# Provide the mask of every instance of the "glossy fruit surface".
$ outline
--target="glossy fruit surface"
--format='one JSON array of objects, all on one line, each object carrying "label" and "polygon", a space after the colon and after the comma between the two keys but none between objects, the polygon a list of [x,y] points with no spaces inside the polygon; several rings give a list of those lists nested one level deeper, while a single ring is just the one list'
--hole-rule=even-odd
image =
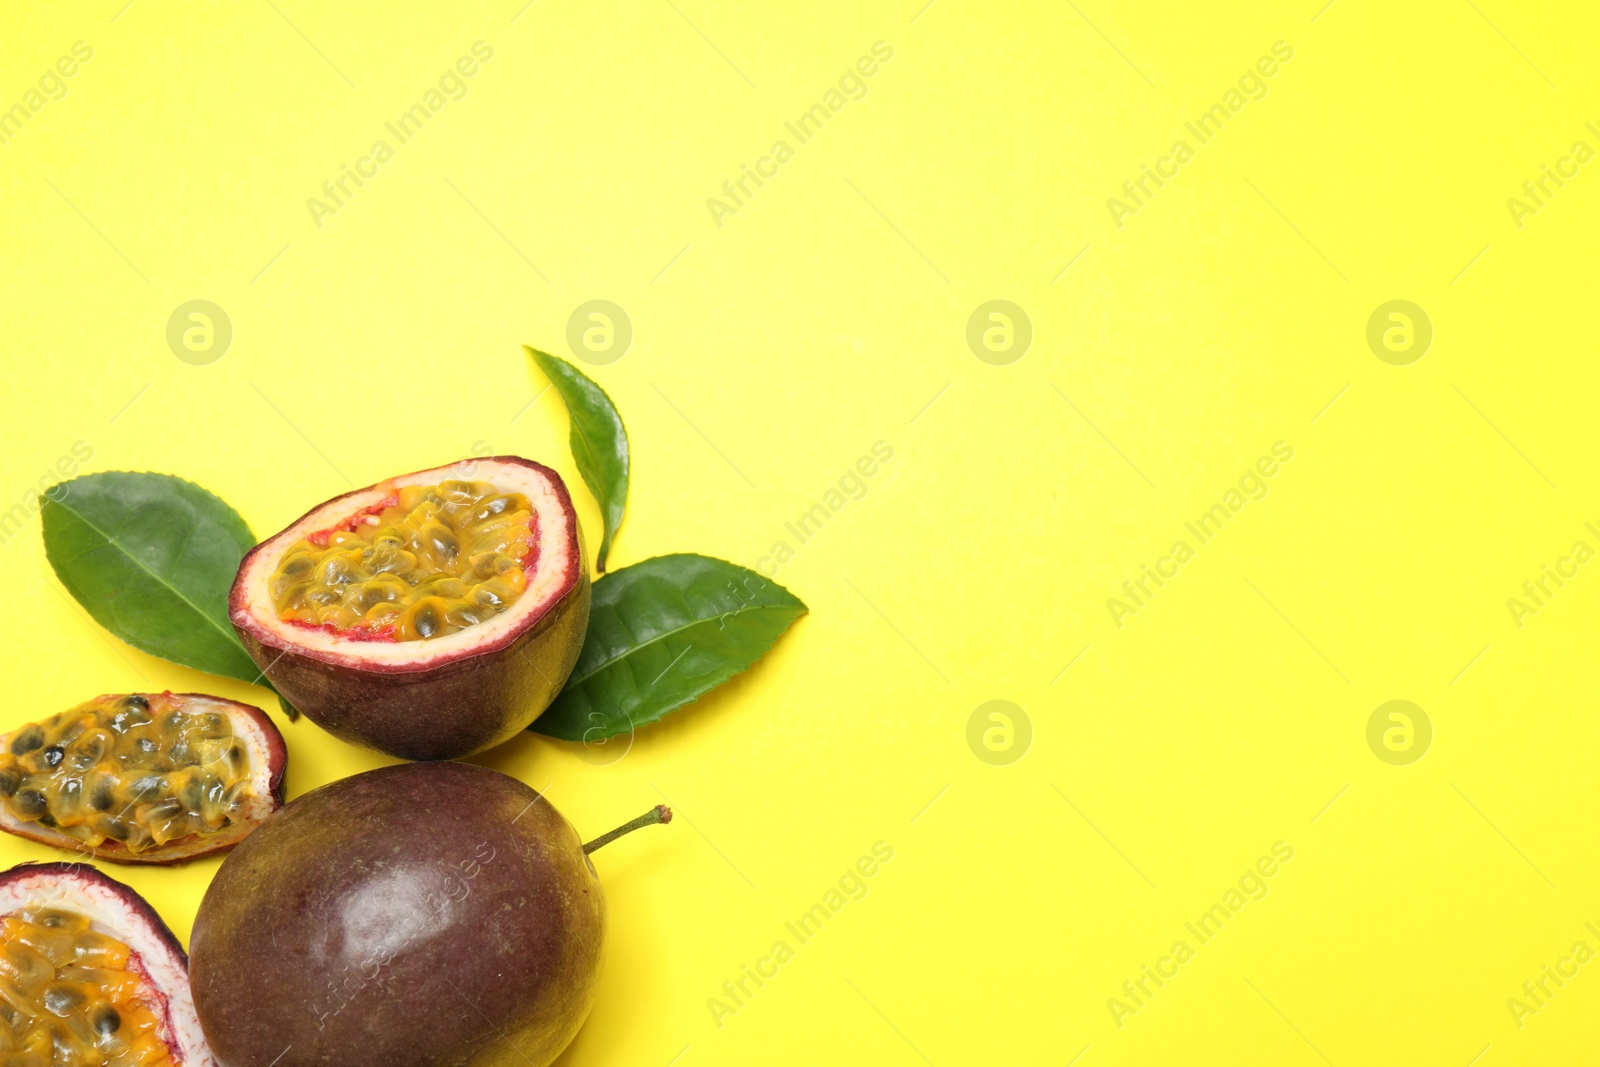
[{"label": "glossy fruit surface", "polygon": [[419,1065],[546,1067],[572,1039],[593,1003],[606,913],[598,879],[574,828],[539,793],[505,774],[475,765],[435,761],[386,767],[337,781],[295,800],[227,857],[202,902],[192,935],[194,999],[206,1034],[223,1067],[385,1067]]}]

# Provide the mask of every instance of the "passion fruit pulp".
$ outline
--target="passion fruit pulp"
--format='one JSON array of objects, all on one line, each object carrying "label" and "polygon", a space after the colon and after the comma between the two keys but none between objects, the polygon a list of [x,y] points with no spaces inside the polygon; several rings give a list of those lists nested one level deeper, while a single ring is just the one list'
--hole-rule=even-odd
[{"label": "passion fruit pulp", "polygon": [[434,485],[409,485],[331,530],[312,531],[286,551],[268,583],[280,619],[352,637],[402,641],[433,639],[470,627],[505,611],[526,589],[528,571],[537,565],[537,523],[530,500],[520,492],[503,493],[482,480],[450,479]]},{"label": "passion fruit pulp", "polygon": [[580,531],[567,487],[552,469],[518,457],[502,456],[397,476],[322,504],[246,554],[230,595],[230,617],[251,657],[287,701],[337,737],[404,759],[457,759],[504,741],[526,728],[556,697],[576,662],[587,627],[591,588]]},{"label": "passion fruit pulp", "polygon": [[128,863],[167,864],[181,862],[230,848],[280,806],[286,752],[280,732],[259,708],[206,695],[166,693],[103,695],[63,712],[0,734],[0,830],[84,855]]},{"label": "passion fruit pulp", "polygon": [[[611,839],[612,834],[584,846],[568,821],[541,794],[499,771],[470,764],[439,762],[394,765],[337,781],[296,799],[226,858],[201,903],[191,938],[194,1002],[210,1046],[223,1067],[393,1067],[400,1064],[464,1067],[547,1067],[575,1036],[595,997],[605,921],[604,895],[587,852]],[[671,819],[663,807],[626,827]]]},{"label": "passion fruit pulp", "polygon": [[83,864],[55,863],[15,867],[0,874],[0,1062],[9,1067],[50,1067],[67,1064],[106,1067],[215,1067],[198,1022],[190,992],[185,953],[163,921],[134,890]]}]

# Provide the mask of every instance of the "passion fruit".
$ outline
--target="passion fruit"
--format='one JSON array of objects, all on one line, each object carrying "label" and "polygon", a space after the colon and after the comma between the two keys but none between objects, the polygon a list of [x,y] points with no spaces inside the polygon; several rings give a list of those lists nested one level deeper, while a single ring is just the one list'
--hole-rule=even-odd
[{"label": "passion fruit", "polygon": [[230,617],[250,655],[284,698],[322,727],[347,741],[411,760],[452,759],[485,749],[523,731],[557,696],[576,662],[587,628],[591,588],[580,531],[568,490],[559,475],[548,467],[512,455],[473,461],[472,478],[463,478],[460,464],[398,476],[323,503],[246,554],[229,596]]},{"label": "passion fruit", "polygon": [[342,779],[294,800],[225,859],[201,903],[191,938],[194,1003],[211,1048],[223,1067],[392,1067],[398,1064],[461,1067],[547,1067],[576,1034],[595,998],[605,919],[603,892],[587,853],[630,829],[671,818],[664,806],[585,846],[569,823],[540,793],[498,771],[467,763],[399,764]]},{"label": "passion fruit", "polygon": [[207,695],[166,693],[103,695],[60,713],[0,735],[0,830],[74,852],[122,863],[174,864],[231,848],[281,806],[286,750],[279,730],[259,708]]},{"label": "passion fruit", "polygon": [[0,1063],[13,1067],[96,1064],[105,1067],[217,1067],[204,1039],[190,993],[186,955],[166,924],[133,889],[77,862],[17,866],[0,874]]}]

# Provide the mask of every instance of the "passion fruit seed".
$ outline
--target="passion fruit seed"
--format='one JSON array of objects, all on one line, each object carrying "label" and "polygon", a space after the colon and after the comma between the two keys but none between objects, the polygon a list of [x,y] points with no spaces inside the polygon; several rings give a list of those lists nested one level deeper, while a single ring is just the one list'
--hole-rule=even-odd
[{"label": "passion fruit seed", "polygon": [[48,810],[48,802],[42,793],[33,789],[29,789],[18,792],[10,806],[15,813],[25,819],[37,819],[46,814]]},{"label": "passion fruit seed", "polygon": [[44,735],[42,730],[36,726],[31,725],[14,734],[11,744],[11,752],[16,755],[23,755],[43,746],[44,742]]},{"label": "passion fruit seed", "polygon": [[160,996],[133,967],[132,954],[126,943],[93,930],[87,915],[55,908],[24,908],[0,919],[0,1063],[22,1067],[49,1067],[53,1064],[93,1064],[108,1067],[172,1067],[171,1052],[159,1033]]},{"label": "passion fruit seed", "polygon": [[254,793],[243,746],[234,739],[230,720],[223,713],[186,711],[169,695],[101,698],[21,729],[15,737],[38,738],[18,755],[15,738],[9,752],[0,753],[0,805],[21,820],[49,826],[94,848],[112,839],[136,854],[191,835],[212,836],[239,821]]},{"label": "passion fruit seed", "polygon": [[471,627],[505,610],[526,588],[526,572],[537,550],[537,530],[530,500],[522,493],[502,493],[488,481],[447,480],[437,484],[403,487],[377,510],[365,510],[334,529],[299,540],[286,550],[267,586],[276,610],[282,620],[364,636],[402,641],[427,640]]}]

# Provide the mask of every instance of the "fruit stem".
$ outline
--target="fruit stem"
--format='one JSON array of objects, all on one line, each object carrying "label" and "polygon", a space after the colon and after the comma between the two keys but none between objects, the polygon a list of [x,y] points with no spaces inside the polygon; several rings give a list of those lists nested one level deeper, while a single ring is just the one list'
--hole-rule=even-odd
[{"label": "fruit stem", "polygon": [[645,826],[671,822],[673,812],[665,805],[658,805],[648,812],[613,830],[583,845],[582,850],[586,855],[635,830]]}]

